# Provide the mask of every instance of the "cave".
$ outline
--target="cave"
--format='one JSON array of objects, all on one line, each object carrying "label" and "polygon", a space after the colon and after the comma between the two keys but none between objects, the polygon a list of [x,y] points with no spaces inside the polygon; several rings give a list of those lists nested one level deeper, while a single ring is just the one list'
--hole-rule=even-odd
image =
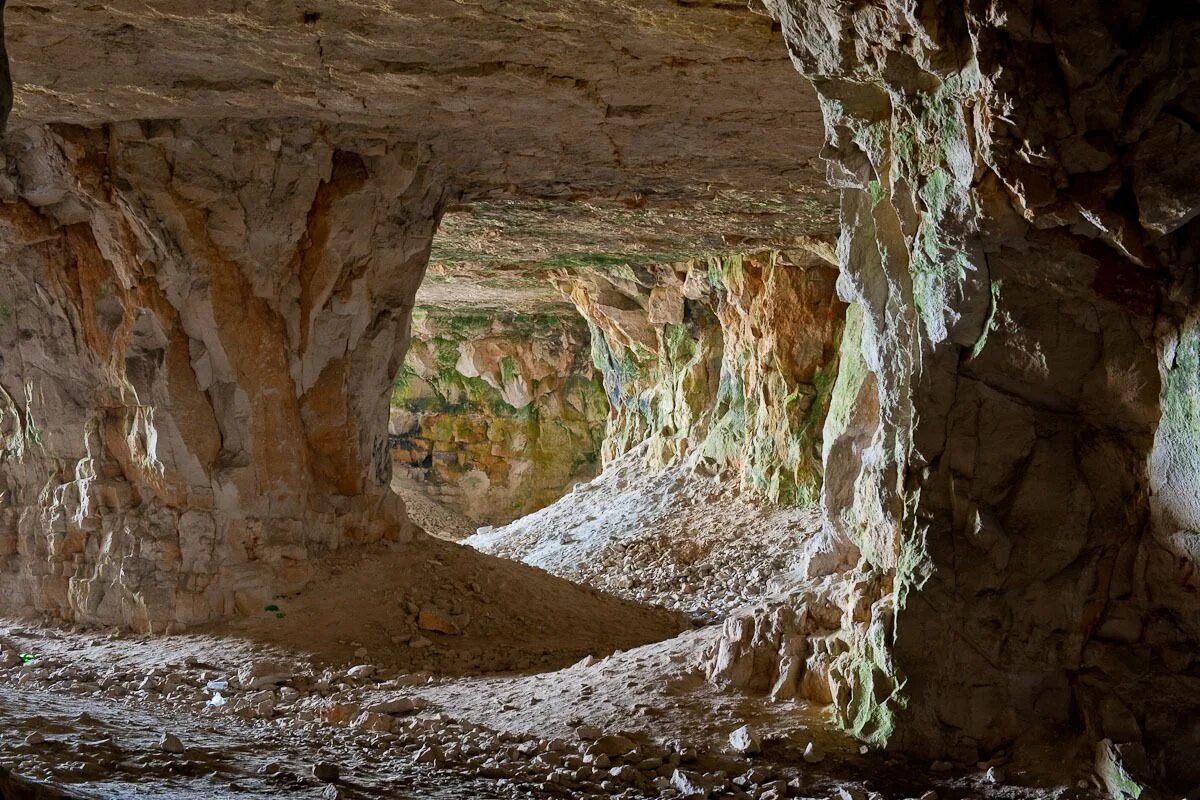
[{"label": "cave", "polygon": [[1192,3],[1023,0],[651,0],[350,2],[0,1],[0,797],[829,798],[844,800],[1196,797],[1200,782],[1200,10]]}]

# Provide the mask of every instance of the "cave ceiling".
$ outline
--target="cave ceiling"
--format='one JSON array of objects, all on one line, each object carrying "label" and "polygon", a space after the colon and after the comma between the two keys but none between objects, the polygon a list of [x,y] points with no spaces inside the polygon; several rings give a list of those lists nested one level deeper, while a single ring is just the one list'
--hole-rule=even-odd
[{"label": "cave ceiling", "polygon": [[551,270],[668,261],[724,252],[829,243],[835,230],[836,206],[818,157],[824,134],[817,97],[795,71],[770,20],[732,2],[633,0],[457,1],[227,0],[223,2],[11,0],[5,20],[17,100],[10,127],[49,123],[93,126],[127,120],[301,118],[426,144],[445,167],[455,199],[442,222],[421,301],[432,304],[541,305],[559,300],[544,278]]}]

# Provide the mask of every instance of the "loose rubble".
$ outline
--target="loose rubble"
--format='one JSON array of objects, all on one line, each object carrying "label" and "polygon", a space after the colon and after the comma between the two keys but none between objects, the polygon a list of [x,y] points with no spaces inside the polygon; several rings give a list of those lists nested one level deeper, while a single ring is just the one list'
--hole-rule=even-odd
[{"label": "loose rubble", "polygon": [[609,464],[603,474],[544,509],[501,528],[482,528],[464,542],[490,554],[516,559],[616,595],[683,611],[706,623],[721,621],[730,610],[765,600],[789,582],[789,576],[812,557],[805,546],[822,541],[815,534],[822,527],[816,508],[780,507],[725,480],[705,475],[686,462],[655,472],[644,467],[644,447],[638,447]]},{"label": "loose rubble", "polygon": [[[848,740],[833,759],[814,740],[773,743],[770,760],[761,754],[763,735],[757,722],[721,728],[721,695],[680,693],[699,668],[674,659],[695,643],[651,645],[646,650],[587,660],[557,673],[469,683],[375,663],[331,664],[297,655],[253,654],[260,646],[233,646],[221,658],[179,656],[179,650],[215,644],[215,639],[160,640],[47,632],[12,625],[0,630],[0,656],[22,639],[41,639],[41,657],[0,670],[0,697],[8,709],[27,701],[44,710],[69,697],[73,715],[60,722],[15,721],[0,711],[0,734],[7,738],[12,725],[41,725],[46,731],[27,731],[22,746],[0,756],[0,766],[18,767],[31,777],[74,786],[134,779],[140,774],[172,787],[172,797],[205,796],[196,783],[222,780],[221,796],[267,790],[275,796],[374,797],[401,776],[430,797],[747,798],[837,797],[841,800],[888,800],[921,796],[929,787],[901,778],[890,791],[871,791],[845,777],[859,772],[874,776],[922,774],[912,763],[860,754]],[[678,700],[655,708],[652,725],[629,710],[582,720],[569,715],[592,712],[593,702],[620,699],[623,675],[667,682],[665,697]],[[161,721],[139,756],[126,731],[93,731],[108,715]],[[797,723],[797,708],[770,722],[771,703],[759,703],[759,717],[781,732]],[[480,715],[485,697],[512,697],[512,710]],[[970,786],[985,796],[997,773],[993,769],[970,778]],[[713,726],[696,725],[680,712],[719,717]],[[561,697],[585,696],[585,702],[554,700],[550,686],[565,690]],[[628,697],[652,698],[643,689],[630,687]],[[567,719],[561,734],[554,733],[554,719]],[[223,707],[210,704],[218,693],[228,698]],[[945,780],[929,769],[925,781]],[[486,717],[492,725],[471,721],[468,716]],[[538,718],[546,732],[529,730]],[[156,653],[157,663],[138,653]],[[496,723],[511,717],[513,727]]]}]

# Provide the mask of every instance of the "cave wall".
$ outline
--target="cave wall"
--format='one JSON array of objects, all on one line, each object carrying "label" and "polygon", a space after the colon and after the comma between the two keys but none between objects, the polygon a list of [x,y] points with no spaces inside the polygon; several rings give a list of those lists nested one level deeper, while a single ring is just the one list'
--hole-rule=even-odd
[{"label": "cave wall", "polygon": [[420,148],[383,133],[281,119],[273,122],[127,122],[90,129],[38,125],[7,135],[0,209],[0,449],[0,604],[8,611],[40,612],[62,619],[159,631],[257,608],[265,597],[304,585],[312,555],[344,544],[412,536],[398,500],[388,489],[391,474],[386,425],[391,384],[406,348],[410,313],[446,192]]},{"label": "cave wall", "polygon": [[855,640],[849,691],[838,709],[845,725],[865,739],[929,756],[979,757],[1022,739],[1049,740],[1082,732],[1159,779],[1196,783],[1197,730],[1186,723],[1196,709],[1198,666],[1194,484],[1183,490],[1200,448],[1195,425],[1195,274],[1199,197],[1194,175],[1200,147],[1196,9],[1182,4],[876,2],[848,5],[830,1],[768,0],[761,6],[779,22],[795,66],[813,82],[824,108],[830,181],[842,192],[839,294],[853,305],[825,432],[826,524],[860,546],[865,568],[884,578]]},{"label": "cave wall", "polygon": [[845,307],[835,296],[836,270],[814,253],[772,251],[662,264],[583,269],[560,273],[554,281],[591,325],[593,360],[601,372],[612,409],[603,450],[605,462],[646,442],[646,462],[651,469],[689,458],[708,474],[721,474],[782,503],[815,503],[820,491],[821,432],[837,367],[837,353]]},{"label": "cave wall", "polygon": [[588,326],[570,307],[516,312],[481,309],[418,308],[413,317],[413,342],[393,391],[390,432],[396,475],[418,484],[423,492],[478,523],[499,525],[542,508],[597,474],[609,405],[589,357]]}]

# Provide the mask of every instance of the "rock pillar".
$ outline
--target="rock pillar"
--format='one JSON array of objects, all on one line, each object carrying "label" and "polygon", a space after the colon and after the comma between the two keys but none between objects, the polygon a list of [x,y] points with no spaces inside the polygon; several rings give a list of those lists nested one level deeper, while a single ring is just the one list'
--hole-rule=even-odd
[{"label": "rock pillar", "polygon": [[65,619],[158,631],[259,608],[265,598],[303,586],[312,554],[344,544],[413,535],[397,499],[389,493],[388,396],[407,347],[410,314],[442,207],[444,191],[421,148],[382,134],[284,120],[271,122],[126,122],[95,129],[36,127],[9,134],[0,190],[0,589],[4,610],[35,610]]}]

